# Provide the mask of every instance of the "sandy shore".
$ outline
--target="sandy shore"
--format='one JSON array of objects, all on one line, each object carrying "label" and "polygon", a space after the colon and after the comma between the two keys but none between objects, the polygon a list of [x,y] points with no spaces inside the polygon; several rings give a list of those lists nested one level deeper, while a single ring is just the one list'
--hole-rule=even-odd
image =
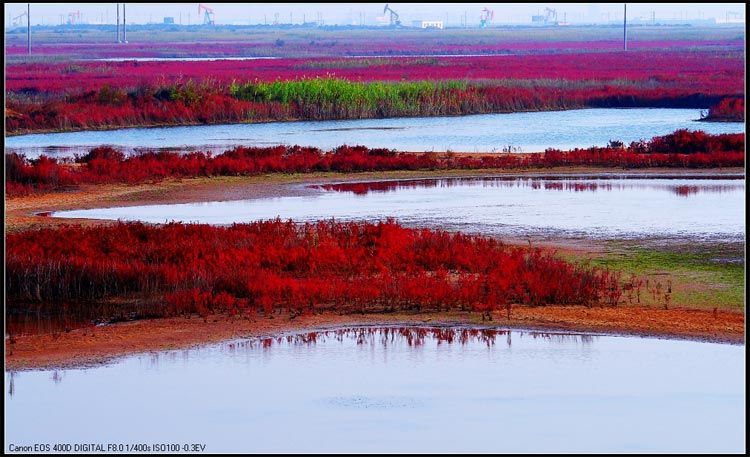
[{"label": "sandy shore", "polygon": [[[301,316],[293,320],[283,316],[272,319],[219,316],[213,316],[206,320],[195,317],[146,320],[79,329],[55,334],[14,337],[12,341],[6,338],[6,369],[12,370],[87,365],[101,363],[126,355],[150,351],[183,348],[240,337],[268,335],[276,332],[299,331],[338,326],[381,324],[486,324],[479,314],[462,313],[338,315],[332,314]],[[325,173],[243,177],[194,178],[136,185],[109,185],[87,186],[72,191],[19,197],[6,200],[6,230],[11,231],[73,223],[88,224],[112,223],[98,220],[68,220],[40,216],[36,214],[52,211],[117,206],[245,199],[298,195],[314,192],[306,186],[315,183],[462,176],[522,176],[526,177],[623,175],[630,176],[713,176],[745,173],[743,169],[699,170],[672,170],[658,169],[631,171],[612,169],[558,168],[545,170],[480,171],[392,172],[347,174]],[[497,315],[491,324],[511,328],[542,329],[695,339],[740,344],[744,342],[744,313],[740,311],[680,308],[666,310],[655,306],[649,307],[586,308],[572,307],[515,308],[510,321],[504,315]],[[602,244],[591,241],[552,240],[545,244],[554,250],[585,256],[601,253]]]}]

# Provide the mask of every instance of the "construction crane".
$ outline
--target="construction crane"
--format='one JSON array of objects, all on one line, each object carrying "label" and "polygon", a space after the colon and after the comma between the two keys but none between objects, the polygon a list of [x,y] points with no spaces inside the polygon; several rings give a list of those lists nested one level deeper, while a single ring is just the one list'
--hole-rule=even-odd
[{"label": "construction crane", "polygon": [[67,24],[70,25],[74,25],[77,23],[75,22],[80,22],[80,11],[76,11],[68,13],[68,19]]},{"label": "construction crane", "polygon": [[387,12],[391,13],[390,14],[390,26],[395,26],[397,27],[401,25],[401,21],[399,19],[399,15],[386,4],[384,8],[383,13],[384,14]]},{"label": "construction crane", "polygon": [[26,10],[19,15],[15,17],[12,18],[12,24],[13,26],[17,26],[22,25],[22,22],[23,18],[27,18],[27,22],[28,20],[28,16]]},{"label": "construction crane", "polygon": [[545,10],[546,15],[545,18],[545,23],[557,23],[557,14],[556,10],[552,9],[551,9],[547,7]]},{"label": "construction crane", "polygon": [[482,12],[480,16],[480,28],[484,28],[493,20],[494,16],[494,11],[490,10],[489,9],[485,7],[482,11]]},{"label": "construction crane", "polygon": [[198,15],[204,14],[203,19],[203,25],[215,25],[215,14],[213,9],[208,7],[203,4],[199,4]]}]

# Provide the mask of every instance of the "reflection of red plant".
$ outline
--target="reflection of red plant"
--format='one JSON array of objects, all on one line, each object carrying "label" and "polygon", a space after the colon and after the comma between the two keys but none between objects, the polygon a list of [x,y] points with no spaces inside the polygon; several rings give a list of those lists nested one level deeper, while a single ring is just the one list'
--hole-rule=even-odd
[{"label": "reflection of red plant", "polygon": [[[545,190],[582,192],[611,191],[617,187],[622,187],[628,185],[596,182],[556,181],[544,179],[534,179],[491,177],[460,177],[458,178],[439,178],[358,182],[348,182],[317,185],[313,186],[327,191],[344,192],[350,192],[357,195],[365,195],[371,193],[384,193],[408,189],[432,188],[436,187],[447,188],[473,183],[477,183],[484,187],[528,187],[535,190],[541,189],[543,185]],[[679,185],[666,188],[679,196],[688,196],[700,193],[715,193],[730,192],[736,190],[736,186],[731,184],[723,185]]]},{"label": "reflection of red plant", "polygon": [[699,186],[682,185],[674,187],[674,191],[677,195],[684,196],[688,196],[692,194],[697,194],[700,190]]},{"label": "reflection of red plant", "polygon": [[488,313],[512,303],[531,305],[616,303],[614,290],[619,289],[619,275],[570,263],[538,249],[506,246],[495,239],[429,230],[405,228],[392,221],[377,223],[351,223],[321,222],[301,225],[277,220],[225,227],[176,224],[157,226],[133,223],[91,227],[70,226],[7,234],[6,289],[12,307],[60,311],[59,303],[67,303],[84,317],[110,317],[131,311],[144,316],[163,316],[187,313],[244,312],[248,309],[268,315],[279,309],[297,313],[326,310],[345,312],[466,309]]},{"label": "reflection of red plant", "polygon": [[[423,327],[419,326],[405,327],[369,327],[362,327],[328,330],[254,339],[250,339],[246,341],[229,343],[227,346],[231,351],[239,348],[270,347],[274,345],[301,346],[308,346],[332,338],[339,342],[346,338],[354,341],[358,344],[381,344],[387,347],[394,342],[403,341],[410,346],[421,346],[432,340],[437,344],[465,344],[472,342],[485,344],[489,347],[493,346],[499,337],[505,337],[507,345],[511,344],[510,336],[511,330],[493,328]],[[554,341],[562,341],[569,340],[586,342],[592,340],[593,336],[584,334],[580,335],[534,331],[528,334],[533,339],[541,338]]]},{"label": "reflection of red plant", "polygon": [[[126,158],[122,153],[109,147],[96,148],[77,160],[76,165],[45,157],[30,161],[14,153],[6,155],[6,191],[9,196],[23,195],[36,190],[53,190],[86,183],[132,183],[176,177],[253,175],[269,173],[352,172],[399,170],[539,168],[558,166],[587,166],[637,168],[660,167],[698,168],[713,167],[740,167],[744,165],[744,134],[709,135],[699,131],[693,132],[681,130],[672,134],[655,138],[649,142],[635,142],[625,149],[611,147],[580,149],[565,151],[550,149],[542,153],[518,154],[494,154],[474,157],[432,153],[407,153],[356,146],[342,146],[328,152],[309,147],[237,147],[216,156],[203,153],[150,152]],[[362,194],[395,186],[421,185],[418,183],[347,184],[349,190]],[[580,186],[573,190],[587,190]]]}]

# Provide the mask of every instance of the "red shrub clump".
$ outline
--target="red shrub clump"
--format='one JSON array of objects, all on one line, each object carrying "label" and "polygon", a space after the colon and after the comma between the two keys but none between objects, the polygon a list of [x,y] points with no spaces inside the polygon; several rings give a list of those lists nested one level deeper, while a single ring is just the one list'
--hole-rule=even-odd
[{"label": "red shrub clump", "polygon": [[732,121],[743,122],[745,118],[745,107],[744,98],[735,97],[733,98],[724,98],[717,104],[709,108],[708,114],[704,117],[704,120],[727,121]]},{"label": "red shrub clump", "polygon": [[744,151],[744,134],[725,134],[715,135],[707,134],[702,131],[692,131],[684,129],[680,129],[670,134],[655,137],[649,142],[638,142],[631,144],[631,149],[638,152],[655,153],[671,153],[678,152],[686,154],[705,153],[732,152]]},{"label": "red shrub clump", "polygon": [[611,289],[619,289],[619,275],[570,263],[537,249],[508,246],[490,238],[423,229],[407,229],[394,222],[364,223],[317,222],[302,225],[276,220],[222,227],[173,223],[159,226],[125,223],[94,227],[69,226],[7,234],[6,287],[10,308],[56,313],[64,308],[85,318],[117,318],[133,312],[139,316],[164,316],[193,313],[236,312],[270,313],[282,310],[296,313],[325,311],[350,312],[449,310],[456,309],[490,312],[510,304],[536,305],[617,303]]}]

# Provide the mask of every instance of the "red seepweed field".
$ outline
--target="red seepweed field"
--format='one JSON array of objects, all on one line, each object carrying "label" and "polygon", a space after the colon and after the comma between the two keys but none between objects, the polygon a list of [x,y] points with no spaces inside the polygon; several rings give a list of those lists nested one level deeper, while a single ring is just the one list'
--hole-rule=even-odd
[{"label": "red seepweed field", "polygon": [[173,224],[154,226],[134,223],[85,228],[74,226],[30,231],[7,235],[7,289],[11,309],[21,313],[33,311],[92,319],[122,318],[134,312],[138,317],[221,312],[262,312],[268,315],[279,309],[299,313],[332,310],[342,312],[461,309],[488,312],[516,304],[531,305],[616,303],[621,295],[619,276],[608,271],[586,268],[566,262],[540,250],[505,246],[494,239],[435,231],[404,228],[394,222],[368,223],[321,222],[301,225],[278,220],[225,227]]},{"label": "red seepweed field", "polygon": [[[66,62],[50,61],[15,63],[6,66],[6,129],[11,133],[110,128],[134,126],[252,122],[274,120],[370,118],[374,117],[451,115],[596,107],[677,107],[731,109],[735,120],[742,110],[727,100],[744,98],[744,52],[733,42],[692,48],[666,42],[660,47],[608,52],[594,51],[580,42],[576,52],[544,52],[541,43],[533,53],[522,54],[439,57],[286,58],[253,60],[182,61]],[[375,83],[385,84],[392,93],[385,97]],[[336,86],[337,99],[327,99],[331,86]]]},{"label": "red seepweed field", "polygon": [[[698,90],[707,93],[742,93],[744,65],[741,51],[720,48],[715,50],[674,50],[667,48],[645,51],[582,52],[567,54],[492,55],[441,57],[288,58],[251,60],[168,61],[46,62],[7,65],[6,89],[15,92],[25,92],[52,96],[59,93],[74,94],[79,91],[97,90],[104,86],[127,89],[144,86],[206,80],[226,84],[232,81],[268,81],[323,77],[333,77],[354,81],[449,80],[546,80],[615,82],[621,85],[659,86]],[[708,65],[714,70],[709,75],[704,71]]]}]

